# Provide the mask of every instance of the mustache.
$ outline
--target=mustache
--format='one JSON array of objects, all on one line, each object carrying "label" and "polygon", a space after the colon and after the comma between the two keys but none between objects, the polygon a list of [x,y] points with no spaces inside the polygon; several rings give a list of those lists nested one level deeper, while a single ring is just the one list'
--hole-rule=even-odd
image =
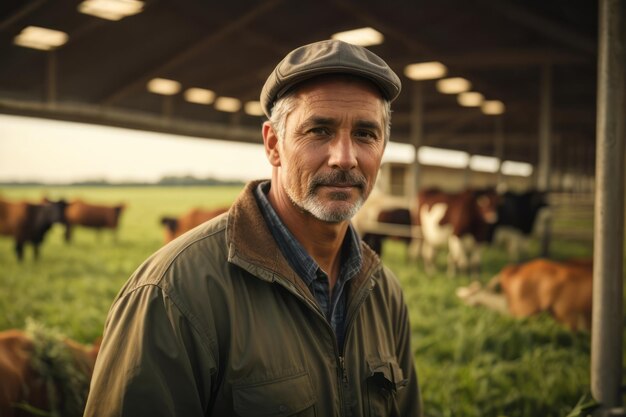
[{"label": "mustache", "polygon": [[366,184],[366,178],[361,173],[339,170],[334,170],[327,173],[321,173],[314,176],[310,184],[310,190],[311,192],[316,188],[320,186],[349,186],[356,187],[364,191]]}]

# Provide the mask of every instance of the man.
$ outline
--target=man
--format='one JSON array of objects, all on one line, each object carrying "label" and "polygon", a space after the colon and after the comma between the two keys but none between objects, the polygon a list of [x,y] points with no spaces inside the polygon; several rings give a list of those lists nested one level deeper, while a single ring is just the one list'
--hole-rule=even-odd
[{"label": "man", "polygon": [[268,119],[262,130],[267,157],[272,166],[272,180],[249,183],[229,212],[194,229],[161,249],[140,267],[119,294],[110,311],[86,409],[85,416],[345,416],[421,416],[421,400],[411,352],[408,314],[397,279],[383,266],[373,252],[360,242],[349,221],[372,190],[389,134],[390,102],[400,93],[400,80],[384,61],[366,49],[337,41],[323,41],[298,48],[284,58],[267,80],[260,97]]}]

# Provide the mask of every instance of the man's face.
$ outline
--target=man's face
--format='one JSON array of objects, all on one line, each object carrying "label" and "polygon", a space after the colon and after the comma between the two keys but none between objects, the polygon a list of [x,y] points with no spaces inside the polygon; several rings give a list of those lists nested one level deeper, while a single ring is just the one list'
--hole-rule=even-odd
[{"label": "man's face", "polygon": [[383,119],[383,104],[379,92],[367,82],[339,78],[314,81],[301,86],[296,93],[297,103],[294,111],[287,116],[285,128],[285,137],[280,139],[278,146],[280,157],[279,171],[280,185],[295,206],[321,220],[329,222],[339,222],[348,220],[356,213],[370,193],[378,171],[385,146]]}]

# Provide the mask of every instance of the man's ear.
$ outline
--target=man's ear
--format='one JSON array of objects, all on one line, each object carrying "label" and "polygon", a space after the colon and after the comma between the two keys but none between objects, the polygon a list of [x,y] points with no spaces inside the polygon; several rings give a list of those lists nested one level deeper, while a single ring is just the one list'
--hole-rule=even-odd
[{"label": "man's ear", "polygon": [[267,158],[271,165],[277,167],[281,165],[280,159],[279,144],[279,140],[278,136],[273,128],[270,123],[271,122],[266,121],[263,125],[262,133],[263,135],[264,146]]}]

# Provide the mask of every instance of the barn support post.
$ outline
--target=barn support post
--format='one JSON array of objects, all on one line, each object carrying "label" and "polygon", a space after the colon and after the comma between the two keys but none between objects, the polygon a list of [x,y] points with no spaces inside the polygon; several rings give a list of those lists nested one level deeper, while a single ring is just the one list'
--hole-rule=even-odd
[{"label": "barn support post", "polygon": [[162,117],[164,122],[165,122],[169,121],[172,117],[174,107],[173,96],[171,95],[164,95],[162,98]]},{"label": "barn support post", "polygon": [[45,84],[46,88],[46,97],[48,104],[52,105],[56,102],[57,96],[57,58],[56,53],[53,49],[47,52],[47,57],[46,80]]},{"label": "barn support post", "polygon": [[[537,187],[539,191],[550,192],[550,174],[551,152],[552,139],[551,136],[551,126],[552,88],[552,69],[550,65],[544,65],[542,69],[541,76],[539,127],[539,158],[537,182]],[[551,219],[547,218],[541,239],[541,245],[540,252],[542,257],[548,257],[551,237]]]},{"label": "barn support post", "polygon": [[420,187],[420,167],[418,153],[419,148],[422,146],[423,138],[423,86],[421,81],[413,81],[411,87],[410,132],[410,140],[414,147],[415,151],[414,159],[412,165],[413,179],[413,183],[410,188],[411,192],[410,199],[410,206],[416,203],[416,197]]},{"label": "barn support post", "polygon": [[503,118],[502,114],[494,117],[494,154],[498,161],[498,167],[496,173],[496,189],[499,191],[503,190],[506,186],[502,173],[502,169],[501,169],[504,157],[504,139]]},{"label": "barn support post", "polygon": [[624,29],[626,9],[624,0],[600,0],[599,5],[599,43],[598,64],[596,170],[593,291],[593,305],[591,363],[591,392],[599,407],[593,416],[624,416],[621,388],[623,369],[622,349],[623,339],[623,305],[624,173],[625,148],[624,115],[626,58]]}]

